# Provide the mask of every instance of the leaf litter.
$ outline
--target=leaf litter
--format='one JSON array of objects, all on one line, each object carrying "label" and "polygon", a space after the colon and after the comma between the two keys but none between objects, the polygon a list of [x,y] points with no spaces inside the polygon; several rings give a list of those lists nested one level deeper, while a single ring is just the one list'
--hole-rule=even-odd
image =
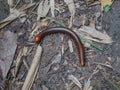
[{"label": "leaf litter", "polygon": [[35,5],[33,2],[32,4],[24,5],[20,8],[18,9],[11,9],[10,11],[10,15],[2,21],[0,23],[0,29],[4,27],[15,20],[16,19],[22,17],[26,15],[25,10],[33,6],[34,5]]},{"label": "leaf litter", "polygon": [[[78,29],[77,32],[77,34],[79,34],[83,37],[85,37],[87,42],[88,42],[92,45],[100,50],[102,50],[101,48],[89,41],[88,40],[94,41],[99,43],[108,44],[113,42],[111,38],[112,37],[110,37],[105,33],[107,32],[102,33],[99,31],[95,30],[95,28],[88,26],[83,26],[83,27]],[[39,21],[38,24],[35,25],[35,28],[34,28],[32,33],[31,34],[32,37],[33,35],[36,31],[39,31],[39,28],[44,25],[40,25],[42,20],[40,19],[44,17],[45,17],[45,18],[50,20],[54,23],[64,27],[66,27],[65,24],[60,22],[55,19],[50,17],[47,17],[47,15],[49,11],[50,7],[51,9],[51,13],[53,18],[54,17],[54,12],[55,14],[54,10],[55,10],[54,8],[55,4],[54,0],[51,0],[51,3],[48,3],[48,0],[46,0],[39,2],[39,4],[37,9],[37,13],[38,17],[37,16],[37,21]],[[69,76],[68,76],[70,80],[71,80],[82,90],[83,87],[83,90],[91,90],[94,88],[91,86],[91,82],[90,79],[92,78],[88,79],[87,83],[84,84],[86,85],[82,85],[78,79],[73,75]],[[64,1],[67,5],[69,9],[71,16],[70,20],[69,21],[69,25],[68,27],[71,28],[72,28],[73,25],[71,24],[74,22],[72,22],[75,15],[75,10],[76,12],[75,5],[75,4],[73,0],[64,0]],[[16,17],[11,20],[10,18],[10,21],[12,21],[19,17],[25,16],[27,14],[23,11],[25,10],[22,11],[24,12],[19,15],[16,16],[18,17],[14,16]],[[52,64],[48,65],[49,66],[48,69],[50,69],[51,65],[55,64],[53,63],[58,63],[60,62],[56,58],[55,62],[53,59]],[[70,41],[69,43],[70,51],[73,52],[73,47]],[[45,26],[48,26],[49,22],[47,22],[47,25],[45,22]],[[47,88],[45,85],[41,85],[45,87],[44,89],[48,89]],[[7,22],[11,23],[9,21],[9,18],[6,22],[5,20],[5,23]],[[1,26],[1,28],[4,27],[4,26]],[[7,24],[9,23],[5,24],[6,27]],[[50,70],[46,70],[47,72]],[[36,75],[37,71],[36,73],[33,75]],[[92,73],[91,78],[93,75]],[[35,76],[32,77],[35,78]],[[36,70],[38,70],[37,68]],[[34,81],[33,79],[32,81]],[[43,13],[40,13],[41,12]],[[89,30],[91,31],[88,31]],[[98,35],[100,36],[97,36]]]}]

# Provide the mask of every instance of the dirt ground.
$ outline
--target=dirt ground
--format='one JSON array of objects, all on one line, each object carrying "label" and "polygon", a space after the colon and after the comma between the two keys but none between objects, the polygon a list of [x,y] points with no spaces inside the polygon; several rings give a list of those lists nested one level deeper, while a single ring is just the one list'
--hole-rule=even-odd
[{"label": "dirt ground", "polygon": [[[95,22],[95,26],[98,31],[102,32],[106,31],[107,34],[112,38],[113,42],[112,44],[107,44],[95,43],[98,45],[103,48],[103,52],[98,50],[93,47],[85,47],[84,45],[85,51],[85,66],[82,68],[79,64],[78,52],[76,46],[73,41],[68,35],[64,34],[54,34],[46,36],[41,42],[40,45],[42,46],[43,50],[39,69],[31,90],[120,90],[120,35],[120,31],[119,33],[120,25],[120,1],[118,0],[114,1],[114,2],[109,12],[101,12],[100,4],[99,3],[94,5],[87,5],[85,1],[83,0],[74,0],[75,5],[76,9],[75,17],[73,20],[73,24],[72,29],[79,28],[82,26],[82,23],[84,15],[86,16],[85,25],[85,26],[89,26],[91,22]],[[35,6],[32,6],[27,12],[27,18],[24,23],[21,22],[19,18],[10,24],[0,30],[2,31],[6,31],[8,30],[12,32],[17,33],[18,38],[17,41],[18,44],[14,59],[6,79],[3,79],[1,75],[0,78],[0,90],[21,90],[22,86],[23,85],[27,75],[28,70],[32,62],[37,46],[36,44],[32,45],[26,45],[27,40],[28,41],[33,41],[32,40],[28,40],[28,37],[32,31],[33,26],[36,22],[37,24],[36,17],[37,17],[36,13],[37,11]],[[55,19],[61,22],[63,22],[68,28],[68,22],[70,18],[70,14],[69,10],[63,0],[57,0],[60,4],[61,9],[60,7],[61,13],[56,10],[55,11]],[[14,73],[16,64],[16,59],[19,53],[25,46],[29,50],[28,54],[22,56],[21,61],[20,67],[16,77],[14,77]],[[60,26],[51,22],[46,26],[41,26],[40,29],[45,29],[49,27],[53,27]],[[71,53],[69,49],[68,43],[66,43],[70,40],[72,40],[73,48],[73,52]],[[27,3],[26,4],[30,2],[29,0],[21,0],[20,4],[17,7],[19,8],[23,3]],[[51,17],[51,13],[49,11],[48,16]],[[79,85],[75,85],[77,81],[79,81]],[[80,89],[80,83],[82,87],[82,89]],[[35,0],[36,4],[37,3],[39,1]],[[64,51],[61,50],[64,48]]]}]

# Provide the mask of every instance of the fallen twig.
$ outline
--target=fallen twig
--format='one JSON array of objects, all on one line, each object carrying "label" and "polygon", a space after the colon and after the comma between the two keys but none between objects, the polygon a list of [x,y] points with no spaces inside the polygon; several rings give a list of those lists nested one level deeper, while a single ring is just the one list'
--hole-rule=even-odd
[{"label": "fallen twig", "polygon": [[22,90],[30,90],[31,88],[37,73],[39,67],[41,54],[42,52],[42,47],[40,46],[38,46],[36,52],[35,56],[34,57],[31,65],[29,70],[25,81],[23,85]]}]

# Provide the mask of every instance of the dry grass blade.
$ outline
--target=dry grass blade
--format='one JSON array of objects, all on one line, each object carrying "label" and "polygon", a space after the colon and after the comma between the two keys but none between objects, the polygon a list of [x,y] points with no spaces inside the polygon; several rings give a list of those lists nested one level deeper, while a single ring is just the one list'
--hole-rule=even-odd
[{"label": "dry grass blade", "polygon": [[70,23],[69,24],[69,28],[73,27],[72,26],[73,19],[75,15],[75,10],[76,12],[75,7],[75,5],[73,0],[64,0],[64,1],[68,6],[69,10],[71,14]]},{"label": "dry grass blade", "polygon": [[19,53],[16,59],[15,74],[15,76],[16,76],[19,69],[21,65],[23,60],[21,60],[24,55],[25,57],[28,51],[28,48],[26,47],[22,47],[24,48],[20,49]]},{"label": "dry grass blade", "polygon": [[[71,89],[69,90],[73,90],[72,89],[75,85],[76,84],[72,82],[67,86]],[[86,77],[82,77],[78,80],[80,81],[84,79]]]},{"label": "dry grass blade", "polygon": [[92,90],[93,88],[90,84],[91,82],[89,78],[83,89],[84,90]]},{"label": "dry grass blade", "polygon": [[89,26],[85,26],[83,27],[78,29],[79,35],[81,32],[83,36],[88,39],[93,41],[101,43],[108,44],[113,42],[110,36],[108,36],[108,35],[104,30],[104,33],[101,32],[96,30],[94,27],[89,27],[91,26],[87,27]]},{"label": "dry grass blade", "polygon": [[17,74],[18,70],[20,66],[22,56],[22,52],[23,50],[22,48],[19,52],[17,57],[16,60],[15,73],[15,77]]},{"label": "dry grass blade", "polygon": [[82,85],[76,77],[72,75],[68,75],[68,79],[71,80],[82,90]]},{"label": "dry grass blade", "polygon": [[54,13],[55,7],[55,1],[54,0],[50,0],[50,5],[52,17],[55,17]]},{"label": "dry grass blade", "polygon": [[22,17],[26,15],[24,11],[20,11],[15,9],[11,9],[10,12],[10,14],[7,18],[0,22],[0,29],[7,25],[7,24],[11,23],[11,22],[19,17]]},{"label": "dry grass blade", "polygon": [[109,77],[105,74],[107,73],[101,72],[102,75],[108,83],[109,83],[115,88],[117,88],[114,90],[120,90],[120,86],[119,88],[111,79],[107,78]]},{"label": "dry grass blade", "polygon": [[31,65],[27,75],[26,79],[22,88],[22,90],[30,90],[33,83],[38,70],[39,65],[40,63],[40,59],[42,51],[42,47],[40,46],[38,46],[34,57]]},{"label": "dry grass blade", "polygon": [[32,76],[31,81],[30,79],[29,85],[27,90],[31,90],[31,88],[36,76],[39,68],[39,64],[35,66],[37,67],[36,68],[33,75]]},{"label": "dry grass blade", "polygon": [[37,14],[38,14],[37,21],[40,20],[41,17],[45,17],[47,14],[50,8],[48,0],[43,1],[45,2],[42,1],[40,2],[38,7]]},{"label": "dry grass blade", "polygon": [[93,90],[93,87],[91,85],[91,81],[90,80],[93,76],[94,75],[99,72],[98,68],[96,67],[92,74],[90,76],[87,82],[88,83],[85,83],[83,90]]},{"label": "dry grass blade", "polygon": [[23,5],[20,9],[16,10],[18,9],[12,9],[10,10],[10,14],[7,18],[0,22],[0,29],[4,27],[19,17],[22,17],[26,15],[25,11],[23,11],[29,8],[35,4],[33,3],[34,4]]}]

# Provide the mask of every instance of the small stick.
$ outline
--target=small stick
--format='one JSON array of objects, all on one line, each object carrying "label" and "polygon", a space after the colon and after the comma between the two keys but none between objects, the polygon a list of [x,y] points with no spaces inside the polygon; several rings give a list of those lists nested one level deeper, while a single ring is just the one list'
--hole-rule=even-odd
[{"label": "small stick", "polygon": [[40,46],[38,46],[36,52],[36,53],[34,57],[31,65],[29,70],[25,81],[21,90],[30,90],[34,81],[35,77],[37,73],[35,73],[39,70],[38,69],[40,63],[40,59],[42,52],[42,47]]}]

